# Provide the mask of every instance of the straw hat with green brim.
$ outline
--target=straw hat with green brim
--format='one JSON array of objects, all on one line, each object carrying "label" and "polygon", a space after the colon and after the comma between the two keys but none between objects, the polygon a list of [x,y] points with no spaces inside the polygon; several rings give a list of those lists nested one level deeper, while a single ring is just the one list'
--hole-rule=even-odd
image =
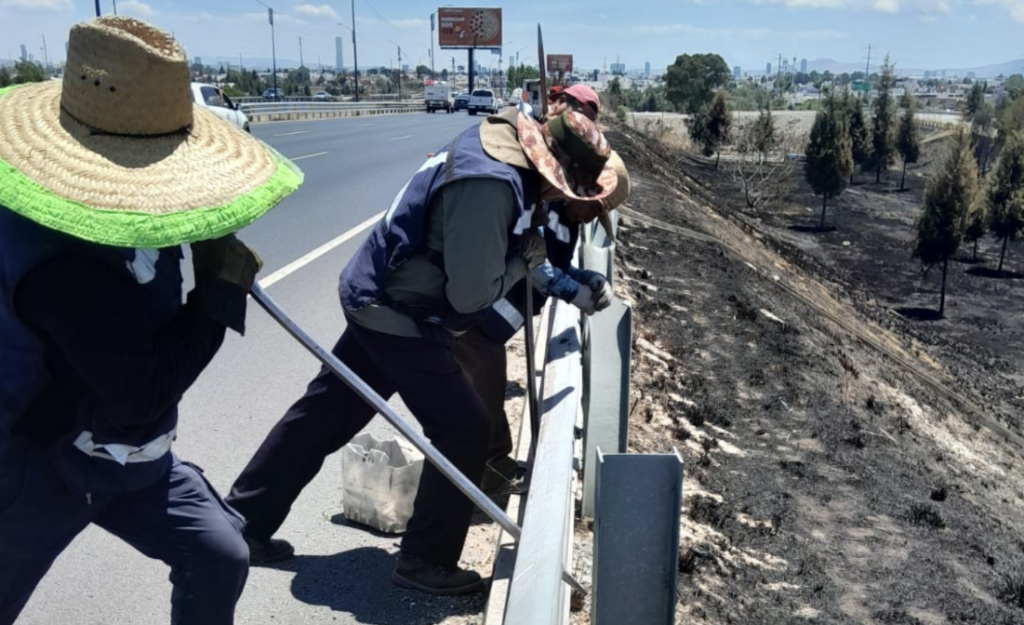
[{"label": "straw hat with green brim", "polygon": [[0,205],[44,226],[91,242],[118,247],[158,248],[220,237],[250,224],[299,187],[303,177],[298,168],[259,141],[193,103],[187,58],[181,46],[169,35],[141,21],[123,17],[104,17],[72,27],[64,80],[0,89]]}]

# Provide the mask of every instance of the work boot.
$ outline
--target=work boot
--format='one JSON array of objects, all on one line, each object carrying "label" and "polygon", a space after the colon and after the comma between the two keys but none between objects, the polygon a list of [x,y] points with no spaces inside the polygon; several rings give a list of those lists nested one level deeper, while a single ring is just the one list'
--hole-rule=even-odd
[{"label": "work boot", "polygon": [[433,595],[461,595],[475,593],[484,588],[484,583],[479,574],[473,571],[463,570],[457,566],[451,567],[445,567],[434,565],[418,557],[401,555],[398,564],[392,573],[392,581],[397,585],[405,588],[414,589]]},{"label": "work boot", "polygon": [[260,540],[250,536],[245,535],[244,538],[249,548],[250,554],[250,563],[256,565],[274,563],[290,559],[294,554],[294,548],[289,542],[279,539]]},{"label": "work boot", "polygon": [[491,496],[499,496],[504,494],[521,492],[526,473],[526,467],[513,458],[507,456],[497,459],[491,459],[485,466],[484,474],[481,481],[481,490]]}]

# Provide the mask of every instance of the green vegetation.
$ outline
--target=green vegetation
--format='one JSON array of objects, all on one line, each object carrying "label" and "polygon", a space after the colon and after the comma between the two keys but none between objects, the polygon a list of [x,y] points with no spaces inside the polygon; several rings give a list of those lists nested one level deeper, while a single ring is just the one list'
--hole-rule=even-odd
[{"label": "green vegetation", "polygon": [[955,255],[964,237],[964,230],[978,197],[978,169],[971,153],[969,136],[966,130],[960,129],[956,134],[952,148],[938,172],[928,183],[922,212],[918,220],[918,230],[914,254],[928,268],[940,263],[942,267],[942,283],[939,310],[939,316],[944,314],[949,259]]},{"label": "green vegetation", "polygon": [[668,67],[665,77],[667,88],[667,98],[677,109],[694,115],[711,102],[717,89],[726,85],[730,78],[729,68],[719,54],[684,54],[678,56],[674,64]]},{"label": "green vegetation", "polygon": [[1007,140],[999,158],[994,177],[987,195],[989,214],[989,228],[994,237],[1003,241],[998,270],[1002,272],[1008,242],[1017,240],[1024,232],[1024,135],[1020,132],[1014,132]]},{"label": "green vegetation", "polygon": [[[870,167],[871,159],[871,135],[864,114],[863,105],[859,98],[848,92],[843,101],[847,116],[846,121],[846,126],[851,145],[851,151],[854,167],[863,171]],[[854,170],[851,170],[850,179],[850,184],[853,183]]]},{"label": "green vegetation", "polygon": [[896,137],[896,104],[891,94],[895,81],[893,67],[887,55],[884,63],[878,87],[879,94],[874,103],[871,133],[871,164],[876,174],[876,184],[880,183],[882,172],[887,170],[895,159],[896,151],[895,141]]},{"label": "green vegetation", "polygon": [[821,195],[823,199],[820,227],[824,227],[828,199],[838,197],[847,187],[853,167],[853,160],[850,137],[846,127],[846,108],[831,98],[828,105],[817,113],[806,150],[806,158],[805,177],[816,195]]},{"label": "green vegetation", "polygon": [[22,84],[27,83],[42,82],[46,80],[46,76],[43,68],[35,63],[28,61],[18,61],[15,65],[14,77],[10,80],[12,84]]},{"label": "green vegetation", "polygon": [[900,121],[896,143],[896,149],[903,159],[900,191],[905,190],[905,182],[907,163],[917,163],[920,155],[920,133],[915,118],[916,99],[910,92],[904,92],[903,103],[904,113]]}]

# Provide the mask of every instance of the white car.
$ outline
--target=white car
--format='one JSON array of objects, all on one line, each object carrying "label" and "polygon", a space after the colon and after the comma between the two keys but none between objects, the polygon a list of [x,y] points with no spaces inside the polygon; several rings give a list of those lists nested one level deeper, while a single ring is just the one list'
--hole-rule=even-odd
[{"label": "white car", "polygon": [[192,83],[192,90],[195,101],[200,105],[205,107],[216,115],[240,129],[250,132],[249,120],[243,111],[235,104],[229,98],[220,88],[211,85],[200,83]]},{"label": "white car", "polygon": [[485,113],[490,115],[499,113],[499,100],[491,89],[476,89],[471,94],[468,105],[468,111],[469,115],[475,115],[479,112]]}]

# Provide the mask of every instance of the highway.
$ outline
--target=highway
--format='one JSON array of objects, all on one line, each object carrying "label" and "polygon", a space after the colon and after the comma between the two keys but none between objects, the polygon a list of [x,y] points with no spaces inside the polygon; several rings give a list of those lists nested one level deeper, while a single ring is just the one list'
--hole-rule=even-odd
[{"label": "highway", "polygon": [[[426,153],[436,151],[461,130],[482,120],[465,114],[422,114],[255,125],[252,132],[298,164],[306,174],[304,187],[240,235],[266,262],[260,277],[268,292],[318,341],[330,347],[345,328],[336,291],[339,272],[365,236],[365,231],[424,160]],[[375,534],[330,520],[341,508],[340,454],[334,455],[297,503],[279,535],[295,544],[298,557],[275,568],[253,567],[237,613],[236,624],[279,623],[413,625],[439,622],[445,615],[478,614],[480,601],[447,601],[397,589],[390,581],[398,537]],[[206,476],[223,495],[269,431],[318,370],[317,363],[251,300],[244,339],[230,332],[224,347],[183,400],[176,453],[204,468]],[[171,586],[166,565],[146,558],[104,531],[90,526],[59,558],[21,615],[18,625],[156,624],[169,622]],[[379,434],[387,430],[379,416],[369,428]]]}]

